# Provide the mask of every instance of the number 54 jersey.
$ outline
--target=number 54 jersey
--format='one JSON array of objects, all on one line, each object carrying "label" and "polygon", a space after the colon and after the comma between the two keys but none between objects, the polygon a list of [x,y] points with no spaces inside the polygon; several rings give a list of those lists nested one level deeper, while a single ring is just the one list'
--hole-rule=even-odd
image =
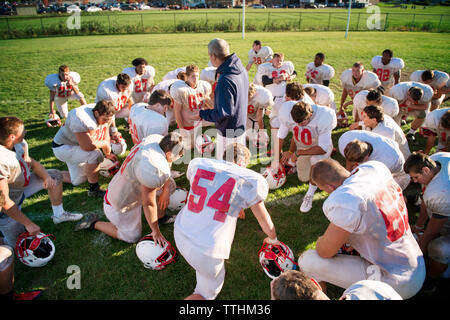
[{"label": "number 54 jersey", "polygon": [[191,187],[186,204],[178,215],[174,226],[176,230],[184,235],[194,246],[213,258],[228,259],[234,237],[239,212],[243,209],[248,208],[266,199],[268,192],[268,185],[263,176],[254,171],[223,160],[203,158],[196,158],[190,161],[187,172],[187,176]]}]

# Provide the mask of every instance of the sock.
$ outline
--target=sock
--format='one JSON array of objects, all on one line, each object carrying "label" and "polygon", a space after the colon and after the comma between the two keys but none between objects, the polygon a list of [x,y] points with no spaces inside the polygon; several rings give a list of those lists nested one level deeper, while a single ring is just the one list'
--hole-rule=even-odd
[{"label": "sock", "polygon": [[96,183],[89,183],[89,191],[94,191],[99,189],[99,185],[98,182]]},{"label": "sock", "polygon": [[61,202],[61,204],[56,206],[52,205],[53,213],[54,216],[57,217],[61,217],[63,215],[64,211],[63,205]]},{"label": "sock", "polygon": [[313,185],[310,183],[309,182],[309,187],[307,193],[307,195],[309,195],[313,196],[316,190],[317,190],[317,186]]},{"label": "sock", "polygon": [[415,134],[416,130],[414,129],[410,129],[408,133],[409,134]]}]

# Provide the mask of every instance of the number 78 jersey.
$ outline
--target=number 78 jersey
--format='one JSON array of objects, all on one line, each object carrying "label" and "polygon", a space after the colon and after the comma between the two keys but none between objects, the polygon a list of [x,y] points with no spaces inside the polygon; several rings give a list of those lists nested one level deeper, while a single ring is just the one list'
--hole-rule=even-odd
[{"label": "number 78 jersey", "polygon": [[190,191],[187,199],[187,203],[179,213],[175,222],[175,228],[187,238],[195,246],[211,257],[223,259],[228,259],[234,237],[239,212],[243,209],[248,208],[266,199],[268,192],[268,186],[265,179],[255,171],[241,167],[233,163],[221,160],[202,158],[196,158],[190,161],[187,172],[187,177],[190,182]]}]

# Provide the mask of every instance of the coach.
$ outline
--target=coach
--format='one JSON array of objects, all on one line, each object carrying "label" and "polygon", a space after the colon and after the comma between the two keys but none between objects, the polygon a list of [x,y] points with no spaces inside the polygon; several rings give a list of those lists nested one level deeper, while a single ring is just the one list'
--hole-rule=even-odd
[{"label": "coach", "polygon": [[226,146],[235,142],[245,145],[245,136],[248,100],[248,90],[249,84],[247,72],[241,61],[234,52],[230,55],[229,45],[224,39],[217,38],[210,41],[208,45],[208,51],[211,63],[217,68],[216,72],[217,84],[214,93],[214,109],[200,110],[199,115],[203,120],[214,122],[217,129],[216,152],[216,158],[221,160]]}]

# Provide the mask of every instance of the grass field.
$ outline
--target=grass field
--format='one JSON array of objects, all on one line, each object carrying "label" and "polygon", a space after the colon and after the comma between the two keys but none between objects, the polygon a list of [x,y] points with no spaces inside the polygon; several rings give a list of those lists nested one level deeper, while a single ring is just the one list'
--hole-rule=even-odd
[{"label": "grass field", "polygon": [[[80,29],[67,30],[67,20],[70,14],[52,14],[48,15],[0,18],[0,35],[3,39],[10,38],[22,38],[53,35],[105,34],[155,33],[178,32],[219,32],[223,31],[239,32],[242,27],[242,9],[199,9],[186,11],[165,11],[149,10],[149,11],[82,13],[80,20]],[[259,9],[247,8],[246,13],[246,30],[251,31],[302,31],[345,30],[347,22],[347,9],[336,8],[306,9]],[[380,10],[380,30],[412,31],[431,31],[450,32],[450,7],[440,6],[419,7],[418,9],[403,9],[382,3],[377,6]],[[368,31],[366,22],[374,12],[367,9],[360,9],[352,8],[350,30],[361,31]]]},{"label": "grass field", "polygon": [[[406,66],[401,80],[407,80],[413,70],[428,68],[447,71],[450,60],[450,35],[438,33],[354,32],[345,41],[343,32],[315,33],[284,33],[250,33],[244,41],[239,33],[93,36],[0,41],[0,116],[17,115],[23,119],[28,132],[26,138],[30,146],[30,155],[49,168],[67,169],[54,156],[51,150],[51,141],[57,130],[47,128],[43,122],[48,109],[49,91],[44,85],[44,76],[56,72],[59,65],[66,64],[81,75],[80,89],[85,95],[88,103],[94,102],[97,85],[103,80],[119,73],[137,57],[145,57],[156,70],[156,81],[160,81],[166,72],[194,62],[202,69],[208,64],[207,45],[212,38],[221,37],[228,41],[232,50],[246,63],[246,56],[255,38],[285,55],[285,59],[293,62],[299,75],[297,79],[304,84],[305,65],[312,60],[315,53],[321,51],[326,54],[326,62],[334,66],[337,75],[330,82],[338,105],[340,97],[339,75],[356,61],[361,61],[369,70],[371,58],[389,47],[395,55],[404,59]],[[56,255],[48,265],[41,269],[29,268],[16,261],[16,290],[46,289],[42,299],[153,299],[181,299],[190,294],[195,286],[195,273],[182,258],[161,272],[145,270],[135,255],[135,245],[112,239],[97,232],[72,232],[74,223],[54,225],[50,218],[51,206],[45,193],[42,192],[24,201],[23,211],[39,224],[44,232],[55,234]],[[297,259],[302,252],[315,246],[315,241],[326,229],[328,222],[320,209],[327,193],[316,192],[313,208],[308,214],[299,214],[298,209],[308,185],[298,183],[297,175],[291,175],[283,187],[270,193],[266,203],[277,230],[278,238],[289,245]],[[260,268],[257,255],[264,236],[251,212],[247,210],[246,219],[238,221],[236,234],[230,257],[226,264],[227,275],[219,300],[239,299],[262,300],[270,298],[269,279]],[[85,213],[90,212],[102,213],[102,200],[87,198],[85,184],[79,187],[64,184],[64,206],[66,210]],[[68,277],[67,268],[72,265],[80,266],[81,274],[81,290],[69,290],[66,285]],[[162,233],[173,243],[173,225],[161,226]],[[338,298],[343,290],[330,285],[328,293],[334,299]],[[258,170],[267,159],[261,158],[252,162],[252,168]],[[119,122],[119,128],[131,146],[130,136],[124,129],[124,122]],[[190,187],[185,177],[177,178],[177,184],[183,187]],[[345,130],[341,129],[333,132],[334,145]],[[420,137],[418,146],[413,146],[412,150],[422,149],[425,141]],[[101,186],[106,188],[109,180],[101,177]],[[410,211],[410,220],[414,221],[417,211]],[[248,76],[251,80],[256,72],[253,68]],[[186,165],[177,165],[174,169],[183,170]],[[144,221],[144,235],[150,231]],[[79,104],[71,102],[71,108]],[[335,159],[343,161],[339,155]]]}]

